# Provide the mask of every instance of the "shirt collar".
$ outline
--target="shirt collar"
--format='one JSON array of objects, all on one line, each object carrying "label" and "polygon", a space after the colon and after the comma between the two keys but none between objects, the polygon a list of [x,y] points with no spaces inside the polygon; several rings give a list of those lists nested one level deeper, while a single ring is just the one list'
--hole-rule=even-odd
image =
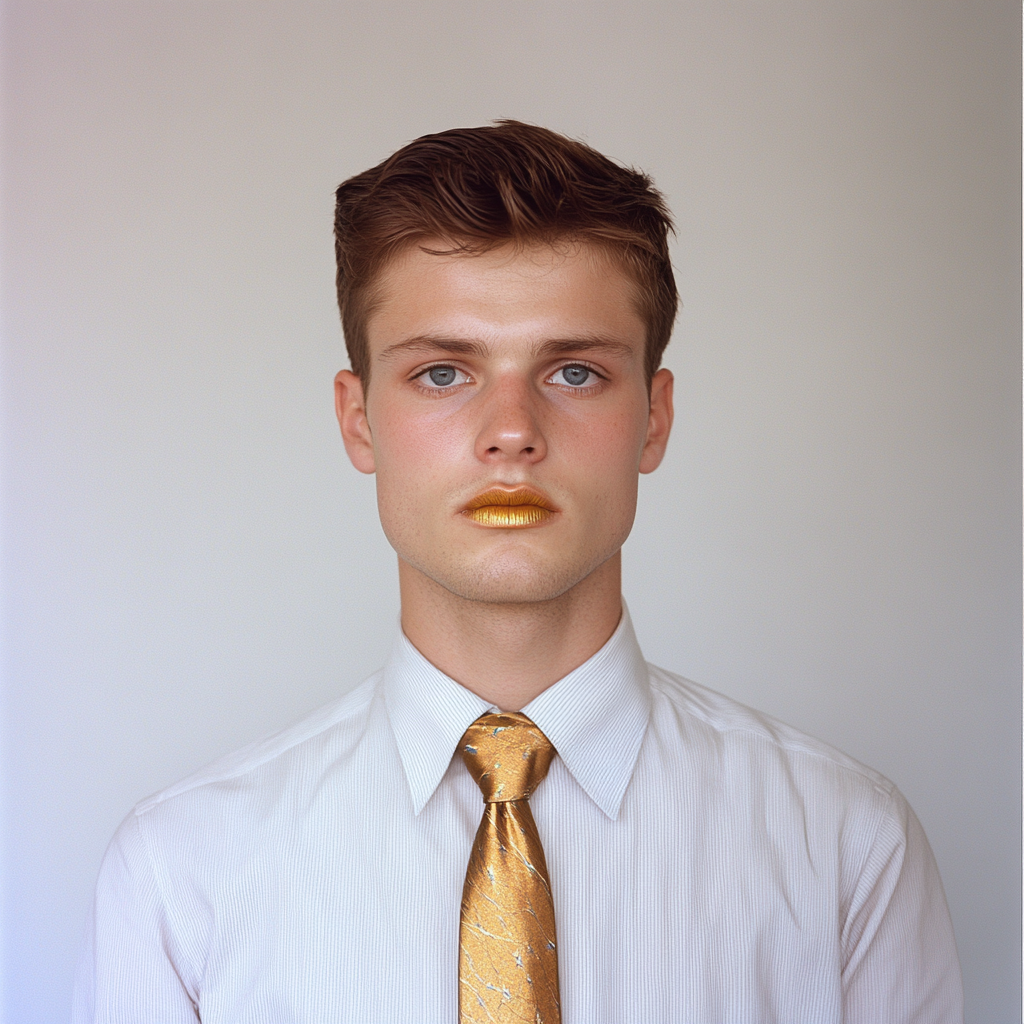
[{"label": "shirt collar", "polygon": [[[606,644],[586,662],[545,690],[522,710],[549,738],[575,781],[610,819],[616,818],[633,771],[650,715],[651,703],[647,670],[625,606],[620,623]],[[429,800],[449,766],[459,740],[473,720],[497,709],[431,665],[400,630],[383,672],[383,693],[413,802],[417,815]]]}]

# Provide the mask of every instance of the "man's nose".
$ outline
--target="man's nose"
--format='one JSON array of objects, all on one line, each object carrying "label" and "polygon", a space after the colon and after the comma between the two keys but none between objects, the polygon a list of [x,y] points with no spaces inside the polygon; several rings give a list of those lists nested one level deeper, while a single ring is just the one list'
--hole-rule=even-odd
[{"label": "man's nose", "polygon": [[546,443],[540,417],[539,397],[526,381],[511,379],[497,382],[480,397],[482,414],[476,445],[477,458],[487,462],[525,461],[533,464],[546,456]]}]

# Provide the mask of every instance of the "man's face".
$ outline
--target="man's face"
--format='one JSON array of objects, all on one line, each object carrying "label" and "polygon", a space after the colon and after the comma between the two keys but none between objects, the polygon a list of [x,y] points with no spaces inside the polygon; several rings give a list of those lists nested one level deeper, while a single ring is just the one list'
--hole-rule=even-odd
[{"label": "man's face", "polygon": [[349,455],[359,470],[376,473],[379,513],[387,538],[407,565],[461,598],[487,602],[536,602],[558,598],[619,552],[634,520],[638,472],[650,472],[660,463],[671,423],[671,374],[659,370],[649,393],[644,370],[645,327],[636,311],[632,281],[603,250],[586,245],[540,246],[517,251],[507,248],[477,256],[435,256],[412,247],[383,270],[378,302],[368,324],[370,383],[365,397],[358,379],[346,370],[338,375],[338,414]]}]

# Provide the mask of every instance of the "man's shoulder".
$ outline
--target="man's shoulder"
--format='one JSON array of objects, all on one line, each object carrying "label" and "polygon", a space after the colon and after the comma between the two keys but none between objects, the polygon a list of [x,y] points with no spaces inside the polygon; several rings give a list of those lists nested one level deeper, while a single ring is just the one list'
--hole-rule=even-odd
[{"label": "man's shoulder", "polygon": [[727,753],[733,762],[739,757],[777,766],[806,779],[841,781],[858,789],[873,791],[884,799],[899,798],[895,785],[883,775],[833,746],[775,718],[716,691],[653,665],[648,665],[651,687],[669,713],[666,727],[685,731],[690,742],[706,742]]},{"label": "man's shoulder", "polygon": [[340,759],[358,743],[365,731],[380,675],[376,673],[341,697],[319,708],[286,728],[217,759],[176,783],[140,801],[133,810],[135,816],[141,817],[190,794],[227,787],[235,790],[242,789],[259,778],[266,781],[295,775],[293,762],[301,761],[304,775],[314,778]]}]

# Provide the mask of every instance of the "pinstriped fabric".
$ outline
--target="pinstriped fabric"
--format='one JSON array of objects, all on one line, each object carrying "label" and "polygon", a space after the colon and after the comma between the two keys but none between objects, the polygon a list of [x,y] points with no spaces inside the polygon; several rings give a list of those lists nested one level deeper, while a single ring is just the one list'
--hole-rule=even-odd
[{"label": "pinstriped fabric", "polygon": [[[715,693],[644,664],[626,616],[616,633],[592,659],[523,708],[559,751],[529,802],[544,848],[555,904],[563,1024],[815,1022],[949,1024],[961,1020],[959,974],[948,914],[932,856],[916,818],[892,783],[835,750]],[[137,806],[115,835],[102,866],[76,989],[73,1020],[155,1024],[445,1022],[457,1019],[459,909],[467,863],[480,816],[480,791],[454,750],[469,723],[493,708],[436,671],[401,636],[383,672],[300,724],[222,761]]]}]

